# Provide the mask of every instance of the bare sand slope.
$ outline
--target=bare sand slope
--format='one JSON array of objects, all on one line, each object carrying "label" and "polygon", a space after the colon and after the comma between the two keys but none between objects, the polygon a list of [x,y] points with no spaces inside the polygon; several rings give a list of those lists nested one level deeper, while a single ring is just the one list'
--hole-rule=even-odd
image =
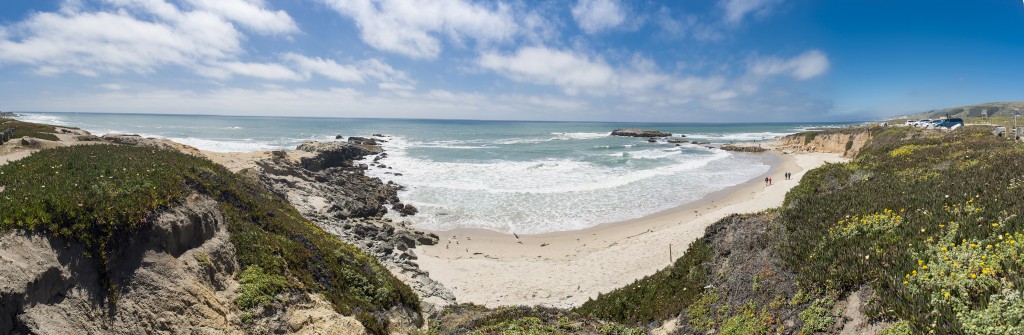
[{"label": "bare sand slope", "polygon": [[[509,305],[541,305],[559,307],[579,306],[589,298],[625,285],[665,267],[682,254],[691,242],[704,234],[705,228],[720,219],[734,213],[756,212],[781,205],[787,191],[796,185],[805,172],[828,162],[847,161],[838,154],[816,153],[784,154],[770,153],[776,162],[768,173],[750,182],[711,195],[700,201],[646,217],[619,223],[607,224],[580,231],[535,235],[508,235],[487,231],[463,229],[437,233],[441,238],[441,244],[421,248],[418,263],[435,279],[453,291],[459,302],[471,302],[488,306]],[[762,181],[767,175],[774,179],[773,186],[765,186]],[[786,171],[793,173],[793,180],[782,180]]]}]

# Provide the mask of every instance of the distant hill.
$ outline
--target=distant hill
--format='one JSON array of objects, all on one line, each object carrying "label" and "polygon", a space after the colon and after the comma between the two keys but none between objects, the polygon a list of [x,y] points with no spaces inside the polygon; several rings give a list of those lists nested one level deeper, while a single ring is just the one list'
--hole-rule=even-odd
[{"label": "distant hill", "polygon": [[927,112],[906,116],[910,119],[933,118],[950,117],[1011,117],[1018,112],[1024,112],[1024,101],[1020,102],[1001,102],[987,103],[950,108],[938,110],[932,110]]}]

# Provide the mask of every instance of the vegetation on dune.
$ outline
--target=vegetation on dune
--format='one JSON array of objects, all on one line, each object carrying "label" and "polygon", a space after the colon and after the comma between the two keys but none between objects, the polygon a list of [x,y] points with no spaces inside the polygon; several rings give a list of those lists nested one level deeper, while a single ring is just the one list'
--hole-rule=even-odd
[{"label": "vegetation on dune", "polygon": [[671,266],[626,286],[605,294],[601,294],[595,299],[591,299],[575,310],[579,313],[626,324],[648,324],[674,317],[684,308],[696,300],[709,281],[709,270],[705,264],[713,257],[713,251],[701,238],[691,243],[688,251]]},{"label": "vegetation on dune", "polygon": [[19,121],[12,119],[8,119],[0,118],[0,131],[10,128],[15,129],[11,138],[20,138],[26,136],[47,140],[56,141],[59,139],[53,134],[57,132],[54,126],[42,124],[31,123]]},{"label": "vegetation on dune", "polygon": [[[890,334],[1000,334],[1024,332],[1024,258],[1024,145],[994,138],[986,127],[966,127],[953,132],[926,131],[909,127],[872,128],[872,140],[851,163],[825,165],[806,174],[799,185],[788,193],[784,204],[762,234],[771,234],[775,225],[783,232],[780,240],[766,244],[774,250],[800,290],[786,298],[785,306],[742,295],[722,278],[683,283],[681,277],[666,281],[664,273],[689,272],[693,264],[683,262],[587,303],[579,309],[583,313],[630,323],[666,320],[680,314],[690,329],[697,331],[772,333],[780,331],[773,326],[786,308],[798,309],[798,330],[807,333],[836,330],[830,326],[841,319],[832,308],[837,298],[864,287],[872,292],[865,309],[871,319],[898,321],[885,331]],[[679,299],[679,287],[691,288],[706,284],[727,286],[695,291],[700,294]],[[710,253],[697,243],[681,259],[701,259]],[[722,303],[736,298],[748,300],[749,306]],[[726,267],[742,267],[734,263]]]},{"label": "vegetation on dune", "polygon": [[804,287],[822,287],[829,291],[843,292],[866,284],[875,290],[877,299],[873,317],[905,320],[912,333],[989,333],[981,329],[1020,330],[1022,318],[1013,316],[1013,310],[1021,310],[1020,299],[1008,299],[1021,291],[1021,240],[1024,191],[1016,181],[1024,179],[1024,149],[1018,144],[993,139],[985,128],[968,128],[948,133],[930,132],[898,140],[876,140],[864,149],[857,160],[849,164],[831,164],[813,171],[788,197],[782,220],[787,228],[786,261],[796,271]]},{"label": "vegetation on dune", "polygon": [[489,309],[482,306],[470,304],[460,304],[448,307],[431,320],[431,328],[426,334],[472,334],[476,335],[491,334],[508,334],[513,335],[524,334],[593,334],[616,335],[635,335],[646,334],[643,329],[624,326],[618,323],[603,321],[590,317],[583,316],[566,310],[538,307],[500,307],[496,309]]},{"label": "vegetation on dune", "polygon": [[254,183],[208,160],[172,151],[143,147],[98,145],[66,147],[46,150],[0,167],[0,230],[19,229],[40,232],[82,244],[91,256],[101,261],[100,271],[114,296],[118,290],[107,274],[111,255],[122,242],[146,227],[160,210],[177,206],[193,193],[208,195],[217,201],[226,218],[229,232],[242,268],[239,307],[250,308],[271,301],[277,293],[286,291],[322,293],[339,312],[357,317],[371,332],[382,333],[387,327],[386,312],[393,307],[402,306],[419,311],[418,299],[408,286],[394,278],[373,256],[368,255],[328,234],[306,220],[281,198],[272,195]]}]

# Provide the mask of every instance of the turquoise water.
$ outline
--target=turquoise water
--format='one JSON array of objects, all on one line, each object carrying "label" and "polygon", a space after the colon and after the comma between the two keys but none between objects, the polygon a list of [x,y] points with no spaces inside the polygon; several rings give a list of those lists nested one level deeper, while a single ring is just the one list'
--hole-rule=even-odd
[{"label": "turquoise water", "polygon": [[379,162],[389,168],[370,168],[368,174],[406,186],[399,196],[420,209],[420,214],[405,219],[421,228],[439,230],[467,227],[522,233],[539,233],[580,229],[603,223],[632,219],[694,201],[710,193],[747,181],[768,171],[768,167],[757,154],[732,153],[690,144],[647,143],[645,139],[608,136],[613,129],[626,127],[662,130],[694,140],[719,143],[735,141],[761,141],[823,124],[626,124],[618,123],[360,119],[96,114],[32,113],[21,119],[76,126],[99,135],[114,131],[166,138],[206,150],[222,152],[291,149],[306,140],[334,140],[336,135],[367,137],[377,133],[386,135],[385,149],[389,156]]}]

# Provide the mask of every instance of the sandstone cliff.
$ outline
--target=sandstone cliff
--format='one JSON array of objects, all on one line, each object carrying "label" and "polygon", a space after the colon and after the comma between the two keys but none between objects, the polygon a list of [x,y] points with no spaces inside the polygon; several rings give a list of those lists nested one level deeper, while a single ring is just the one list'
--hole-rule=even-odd
[{"label": "sandstone cliff", "polygon": [[866,128],[856,128],[854,129],[845,129],[804,132],[783,137],[778,140],[779,147],[786,151],[810,152],[842,153],[844,157],[853,158],[869,142],[872,136],[871,131]]}]

